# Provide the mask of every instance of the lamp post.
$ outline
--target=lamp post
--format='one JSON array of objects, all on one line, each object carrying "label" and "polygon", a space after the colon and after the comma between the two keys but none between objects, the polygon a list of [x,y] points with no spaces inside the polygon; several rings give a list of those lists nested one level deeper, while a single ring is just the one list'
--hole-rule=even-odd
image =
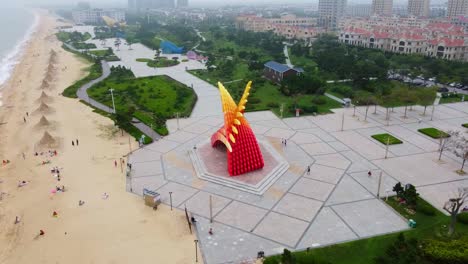
[{"label": "lamp post", "polygon": [[198,250],[197,246],[198,240],[196,239],[194,240],[195,246],[195,260],[197,264],[198,262]]},{"label": "lamp post", "polygon": [[116,114],[115,104],[114,99],[113,93],[114,89],[112,88],[110,89],[109,90],[111,94],[112,101],[113,107],[113,113]]},{"label": "lamp post", "polygon": [[172,192],[169,192],[170,198],[170,206],[172,212]]}]

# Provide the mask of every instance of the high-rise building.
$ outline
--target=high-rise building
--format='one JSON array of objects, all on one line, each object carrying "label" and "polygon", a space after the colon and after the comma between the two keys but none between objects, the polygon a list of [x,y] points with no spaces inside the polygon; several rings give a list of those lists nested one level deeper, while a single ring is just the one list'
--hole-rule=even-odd
[{"label": "high-rise building", "polygon": [[468,16],[468,0],[448,0],[447,16],[449,17],[464,16]]},{"label": "high-rise building", "polygon": [[346,7],[346,15],[350,17],[366,17],[370,16],[371,12],[371,5],[369,4],[351,4]]},{"label": "high-rise building", "polygon": [[418,17],[428,17],[429,15],[429,10],[430,0],[408,0],[408,15],[412,15]]},{"label": "high-rise building", "polygon": [[339,22],[339,20],[343,18],[345,14],[346,0],[319,0],[318,13],[319,11],[319,25],[328,29],[337,29]]},{"label": "high-rise building", "polygon": [[177,7],[179,8],[188,7],[188,0],[177,0]]},{"label": "high-rise building", "polygon": [[168,8],[174,8],[175,6],[175,0],[128,0],[128,8],[130,9],[143,10],[147,9]]},{"label": "high-rise building", "polygon": [[372,3],[372,15],[390,16],[392,15],[393,1],[394,0],[373,0]]}]

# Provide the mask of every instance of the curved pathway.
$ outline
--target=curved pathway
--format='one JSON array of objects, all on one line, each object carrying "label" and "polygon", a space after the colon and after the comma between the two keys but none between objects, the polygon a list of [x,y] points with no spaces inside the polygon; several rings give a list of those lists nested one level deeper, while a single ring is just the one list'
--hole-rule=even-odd
[{"label": "curved pathway", "polygon": [[[112,113],[112,109],[104,104],[100,103],[89,97],[87,90],[95,84],[96,84],[107,78],[110,74],[110,67],[108,63],[104,60],[101,61],[102,71],[102,76],[85,84],[78,89],[77,94],[78,97],[94,107],[99,109],[108,113]],[[142,132],[154,140],[158,140],[161,136],[148,126],[137,119],[133,117],[132,124]]]}]

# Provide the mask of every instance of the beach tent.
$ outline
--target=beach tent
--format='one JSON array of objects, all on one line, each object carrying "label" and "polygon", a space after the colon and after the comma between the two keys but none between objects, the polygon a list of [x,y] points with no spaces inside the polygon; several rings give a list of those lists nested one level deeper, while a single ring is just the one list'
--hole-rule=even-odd
[{"label": "beach tent", "polygon": [[160,46],[161,49],[164,54],[179,54],[183,53],[183,47],[179,47],[174,44],[174,43],[167,41],[161,41]]}]

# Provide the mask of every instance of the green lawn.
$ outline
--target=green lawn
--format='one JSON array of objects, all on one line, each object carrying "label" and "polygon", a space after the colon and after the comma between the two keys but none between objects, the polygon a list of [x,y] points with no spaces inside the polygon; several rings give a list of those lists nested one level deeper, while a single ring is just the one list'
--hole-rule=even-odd
[{"label": "green lawn", "polygon": [[154,60],[145,58],[137,58],[136,61],[139,62],[143,62],[147,63],[147,66],[155,68],[171,67],[172,66],[178,65],[180,62],[177,60],[168,59],[164,57],[160,57],[158,60]]},{"label": "green lawn", "polygon": [[422,129],[418,129],[418,131],[432,138],[437,139],[441,138],[445,138],[449,137],[449,133],[448,135],[446,132],[439,130],[435,128],[424,128]]},{"label": "green lawn", "polygon": [[92,49],[96,48],[96,45],[92,43],[76,42],[74,42],[71,44],[74,48],[82,50],[87,49]]},{"label": "green lawn", "polygon": [[398,144],[402,144],[403,142],[397,138],[389,134],[385,133],[384,134],[380,134],[372,135],[371,137],[375,139],[385,145],[389,144],[390,145]]},{"label": "green lawn", "polygon": [[468,123],[464,123],[466,124],[462,124],[463,127],[468,128]]},{"label": "green lawn", "polygon": [[169,134],[165,125],[165,120],[173,117],[175,112],[179,112],[181,116],[189,116],[196,101],[196,95],[193,90],[178,82],[166,76],[158,76],[138,78],[114,79],[110,77],[102,82],[95,85],[88,90],[88,94],[94,99],[112,108],[112,99],[109,91],[110,87],[114,89],[114,96],[117,112],[122,111],[127,112],[130,106],[134,106],[136,110],[134,116],[149,126],[152,126],[158,134],[165,135]]},{"label": "green lawn", "polygon": [[[96,56],[100,57],[104,57],[108,55],[109,55],[110,52],[107,50],[93,50],[88,52]],[[113,55],[113,52],[112,53]]]},{"label": "green lawn", "polygon": [[[304,264],[315,263],[316,260],[324,260],[330,263],[337,264],[375,264],[374,258],[383,255],[389,246],[394,243],[398,235],[397,233],[385,235],[338,244],[321,248],[316,248],[309,251],[293,252],[296,258],[297,264]],[[411,215],[390,196],[386,204],[391,206],[397,211],[401,213],[405,218],[415,220],[417,224],[415,228],[409,230],[404,232],[405,236],[409,238],[426,239],[437,238],[448,231],[447,228],[450,218],[434,208],[423,199],[419,198],[415,214]],[[457,222],[456,230],[457,234],[465,236],[468,235],[468,226]],[[431,216],[421,212],[417,209],[426,205],[433,210],[435,210],[435,214]],[[263,264],[280,264],[280,256],[271,256]]]},{"label": "green lawn", "polygon": [[[295,116],[295,106],[301,109],[301,115],[309,115],[314,113],[321,114],[331,113],[331,109],[338,108],[342,108],[341,104],[323,95],[300,95],[293,97],[284,95],[280,91],[278,86],[268,81],[261,79],[260,83],[258,80],[253,82],[249,101],[246,107],[246,112],[266,110],[270,110],[279,116],[281,116],[280,108],[282,103],[284,106],[283,117],[291,117]],[[244,79],[240,76],[249,69],[238,66],[236,69],[239,75],[235,77],[244,80],[234,83],[227,83],[223,85],[229,90],[235,101],[241,96],[246,84],[250,80]],[[191,70],[190,73],[212,84],[217,87],[217,82],[220,81],[224,83],[232,80],[225,80],[216,78],[216,73],[210,72],[206,70]]]},{"label": "green lawn", "polygon": [[449,94],[442,94],[442,96],[439,103],[442,104],[449,103],[453,103],[462,102],[462,99],[464,95],[460,94],[451,93]]},{"label": "green lawn", "polygon": [[95,63],[84,70],[88,74],[83,78],[77,81],[72,85],[68,87],[63,91],[62,95],[66,97],[73,98],[77,98],[76,94],[79,88],[85,84],[95,79],[99,78],[102,74],[102,68],[100,63]]}]

